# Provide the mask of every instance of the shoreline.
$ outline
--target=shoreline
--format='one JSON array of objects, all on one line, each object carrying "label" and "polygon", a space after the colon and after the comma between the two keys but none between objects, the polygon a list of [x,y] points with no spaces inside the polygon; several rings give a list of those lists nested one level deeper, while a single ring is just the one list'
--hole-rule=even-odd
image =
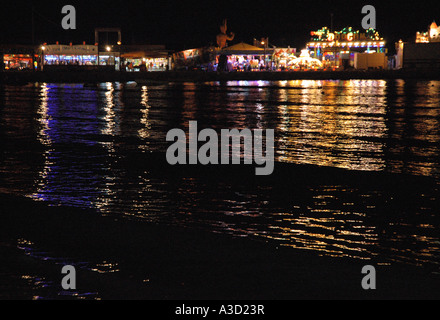
[{"label": "shoreline", "polygon": [[145,81],[147,85],[149,81],[198,82],[227,81],[273,81],[306,80],[388,80],[401,79],[440,80],[440,73],[433,70],[377,70],[365,71],[352,70],[348,71],[306,71],[284,72],[237,72],[225,73],[194,71],[141,72],[126,72],[86,71],[65,71],[67,72],[55,71],[48,72],[42,71],[14,71],[0,72],[0,84],[22,84],[40,82],[63,83],[88,83],[111,82]]},{"label": "shoreline", "polygon": [[[96,292],[104,300],[122,299],[127,300],[307,300],[323,299],[327,300],[440,299],[440,274],[431,273],[428,268],[399,263],[383,264],[372,257],[366,260],[321,256],[313,252],[282,246],[276,242],[232,236],[200,229],[138,221],[109,215],[104,216],[94,210],[57,206],[50,206],[46,203],[11,194],[0,194],[0,251],[5,262],[0,266],[0,274],[15,274],[16,284],[9,283],[10,292],[0,292],[1,299],[31,299],[36,290],[28,288],[22,292],[23,282],[19,275],[36,275],[57,284],[61,283],[60,265],[56,265],[53,259],[37,259],[17,249],[17,240],[22,239],[31,242],[48,257],[68,257],[77,261],[116,262],[120,271],[113,273],[101,273],[83,269],[77,269],[78,289],[84,292]],[[254,179],[248,183],[263,183],[273,184],[276,180],[279,186],[290,180],[291,187],[304,183],[305,179],[312,176],[319,181],[341,179],[360,180],[362,184],[377,183],[388,183],[409,191],[420,186],[429,187],[431,179],[399,176],[402,179],[391,179],[395,175],[390,176],[364,172],[353,173],[336,169],[318,168],[306,166],[295,168],[280,165],[271,179]],[[204,168],[194,166],[182,172],[178,169],[161,171],[172,177],[190,171],[215,179],[241,178],[250,174],[240,168],[241,175],[230,169]],[[375,265],[377,272],[378,290],[363,290],[361,286],[362,275],[361,270],[364,265]],[[154,163],[154,169],[169,168],[157,161],[139,163]]]}]

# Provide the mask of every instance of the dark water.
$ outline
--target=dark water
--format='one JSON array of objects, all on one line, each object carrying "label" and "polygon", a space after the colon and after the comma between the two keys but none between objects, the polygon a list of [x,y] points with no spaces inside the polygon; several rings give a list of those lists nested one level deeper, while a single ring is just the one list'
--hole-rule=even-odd
[{"label": "dark water", "polygon": [[[166,224],[171,224],[266,240],[324,255],[357,259],[378,259],[384,263],[395,261],[428,266],[439,272],[440,233],[439,190],[440,156],[440,81],[384,81],[370,80],[334,81],[308,81],[238,81],[222,83],[169,83],[144,86],[133,83],[103,83],[98,85],[41,83],[24,86],[0,86],[0,136],[2,145],[0,159],[0,192],[17,194],[58,205],[94,208],[105,214]],[[169,179],[153,169],[121,165],[128,154],[139,155],[151,152],[165,152],[168,144],[165,139],[168,130],[175,128],[187,129],[190,120],[198,120],[199,128],[208,127],[218,130],[226,128],[275,129],[276,160],[292,164],[293,171],[298,164],[374,172],[426,177],[434,181],[434,187],[417,189],[408,196],[379,183],[362,189],[354,181],[347,183],[305,183],[300,193],[269,185],[249,187],[245,182],[222,180],[214,183],[205,177],[189,174],[177,180]],[[403,198],[406,204],[394,203]]]}]

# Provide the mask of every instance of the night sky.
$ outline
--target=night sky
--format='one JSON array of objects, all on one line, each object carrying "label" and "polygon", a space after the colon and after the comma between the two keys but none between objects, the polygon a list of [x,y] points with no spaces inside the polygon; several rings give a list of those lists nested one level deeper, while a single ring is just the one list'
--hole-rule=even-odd
[{"label": "night sky", "polygon": [[[388,47],[392,49],[398,39],[409,40],[415,36],[415,31],[426,31],[433,19],[440,23],[440,5],[433,1],[399,1],[317,0],[313,1],[285,0],[264,1],[260,0],[212,1],[178,0],[123,0],[103,1],[99,0],[58,1],[16,1],[1,2],[0,23],[1,30],[0,43],[30,43],[32,38],[31,7],[34,2],[35,12],[35,37],[37,43],[47,42],[74,43],[94,43],[94,27],[121,27],[123,44],[165,44],[169,49],[178,50],[214,44],[222,19],[228,18],[228,30],[236,33],[235,43],[242,41],[252,44],[252,39],[268,36],[271,44],[280,47],[289,46],[302,49],[310,38],[310,31],[326,26],[330,27],[330,13],[334,13],[334,27],[339,30],[348,25],[361,30],[362,15],[361,10],[365,4],[375,5],[377,12],[377,30],[388,42]],[[77,30],[64,31],[61,26],[61,8],[66,4],[74,5],[77,10]]]}]

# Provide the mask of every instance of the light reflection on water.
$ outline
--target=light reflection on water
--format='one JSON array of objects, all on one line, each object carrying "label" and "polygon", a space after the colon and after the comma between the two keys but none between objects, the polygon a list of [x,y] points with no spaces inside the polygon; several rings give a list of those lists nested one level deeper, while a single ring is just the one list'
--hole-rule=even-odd
[{"label": "light reflection on water", "polygon": [[[103,83],[96,86],[85,86],[81,84],[37,84],[25,87],[4,87],[1,92],[1,137],[5,143],[0,168],[3,179],[0,191],[22,194],[58,205],[69,205],[99,209],[103,213],[156,222],[189,226],[238,235],[274,240],[284,245],[337,257],[350,257],[364,259],[379,257],[385,261],[401,261],[419,264],[438,264],[439,243],[438,190],[412,195],[413,206],[407,209],[389,205],[395,195],[391,189],[377,188],[357,189],[356,181],[346,185],[313,183],[302,185],[300,194],[288,190],[280,197],[277,187],[258,186],[252,189],[245,183],[213,182],[197,175],[171,180],[153,170],[120,165],[129,153],[140,154],[151,151],[165,151],[167,146],[165,137],[168,130],[178,127],[188,130],[188,121],[198,120],[199,130],[209,127],[219,130],[223,128],[274,128],[276,132],[276,155],[277,161],[367,171],[398,173],[439,177],[440,106],[440,81],[415,82],[372,80],[326,81],[300,81],[232,81],[224,83],[170,83],[152,86],[116,83]],[[403,211],[391,214],[389,210]]]},{"label": "light reflection on water", "polygon": [[[43,276],[32,274],[23,274],[20,278],[28,287],[32,288],[33,295],[32,300],[72,299],[77,300],[100,300],[99,294],[96,292],[88,292],[74,289],[66,290],[63,289],[56,279],[51,280]],[[109,273],[118,272],[118,264],[105,261],[101,263],[96,263],[92,265],[88,262],[83,262],[77,261],[64,257],[57,257],[53,253],[40,251],[31,241],[21,238],[17,240],[17,248],[25,253],[25,255],[37,260],[44,261],[49,261],[60,266],[69,265],[73,266],[77,269],[84,269],[100,273]]]}]

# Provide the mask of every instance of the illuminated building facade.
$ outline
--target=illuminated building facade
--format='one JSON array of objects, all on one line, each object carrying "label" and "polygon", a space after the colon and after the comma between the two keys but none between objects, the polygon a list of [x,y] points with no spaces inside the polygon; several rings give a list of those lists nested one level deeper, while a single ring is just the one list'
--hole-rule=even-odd
[{"label": "illuminated building facade", "polygon": [[440,29],[434,21],[429,27],[427,32],[417,32],[416,34],[415,41],[406,42],[400,41],[396,43],[397,59],[397,68],[401,68],[409,70],[418,70],[439,72],[440,68]]},{"label": "illuminated building facade", "polygon": [[432,22],[427,32],[417,32],[416,35],[416,43],[425,43],[440,42],[440,27],[437,26],[436,22]]},{"label": "illuminated building facade", "polygon": [[342,68],[344,69],[354,67],[355,53],[363,53],[367,52],[386,53],[386,43],[376,30],[372,29],[365,30],[365,32],[361,32],[350,27],[345,28],[340,31],[335,31],[333,32],[326,27],[319,30],[311,32],[311,41],[307,44],[307,48],[311,53],[311,57],[321,60],[327,67]]},{"label": "illuminated building facade", "polygon": [[98,50],[96,45],[71,45],[73,44],[67,45],[53,44],[55,45],[43,45],[41,48],[43,55],[44,59],[43,59],[45,68],[49,68],[53,66],[66,66],[71,65],[86,66],[90,66],[97,65]]},{"label": "illuminated building facade", "polygon": [[165,47],[165,45],[121,45],[121,57],[123,66],[121,70],[130,71],[165,71],[170,69],[170,62],[169,51]]},{"label": "illuminated building facade", "polygon": [[38,66],[39,57],[37,54],[37,48],[33,46],[21,45],[0,45],[0,71],[9,71],[32,70],[37,70]]}]

